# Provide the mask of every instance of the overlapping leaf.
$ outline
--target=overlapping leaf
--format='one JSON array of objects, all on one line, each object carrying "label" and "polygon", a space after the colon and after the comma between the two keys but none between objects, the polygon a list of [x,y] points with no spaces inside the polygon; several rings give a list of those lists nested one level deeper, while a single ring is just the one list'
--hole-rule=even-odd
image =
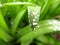
[{"label": "overlapping leaf", "polygon": [[[35,38],[39,36],[44,34],[51,33],[56,31],[60,31],[59,27],[60,28],[60,22],[56,20],[47,20],[47,21],[44,21],[40,23],[43,23],[43,24],[40,24],[40,26],[41,28],[36,29],[36,30],[32,31],[32,32],[28,33],[19,39],[21,42],[26,42],[26,41],[29,41],[31,39],[33,40]],[[43,25],[43,24],[46,24],[46,25]],[[41,25],[43,25],[42,28]],[[59,25],[58,25],[59,24]]]}]

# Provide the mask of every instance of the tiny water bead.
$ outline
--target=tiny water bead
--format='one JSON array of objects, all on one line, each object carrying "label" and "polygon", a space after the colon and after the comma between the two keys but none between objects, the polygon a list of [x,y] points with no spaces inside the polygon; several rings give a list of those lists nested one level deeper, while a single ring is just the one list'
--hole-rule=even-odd
[{"label": "tiny water bead", "polygon": [[34,30],[36,30],[34,29],[38,27],[38,23],[40,14],[41,7],[39,6],[28,6],[28,13],[29,23],[32,29]]}]

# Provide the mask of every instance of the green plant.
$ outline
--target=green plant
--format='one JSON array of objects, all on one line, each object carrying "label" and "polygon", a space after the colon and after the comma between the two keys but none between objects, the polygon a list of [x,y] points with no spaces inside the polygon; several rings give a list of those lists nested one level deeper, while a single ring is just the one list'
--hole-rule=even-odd
[{"label": "green plant", "polygon": [[[57,38],[60,31],[60,21],[59,20],[60,18],[57,17],[57,21],[55,18],[55,16],[58,16],[60,15],[60,0],[42,0],[44,1],[40,0],[41,1],[37,0],[27,0],[29,1],[25,0],[0,0],[0,45],[60,45],[60,41],[59,40],[60,38]],[[39,20],[40,18],[39,23],[39,28],[36,28],[33,32],[30,26],[28,21],[28,17],[27,6],[28,6],[30,5],[34,6],[32,5],[37,5],[41,6],[41,10]],[[54,34],[55,32],[56,34],[57,35]]]}]

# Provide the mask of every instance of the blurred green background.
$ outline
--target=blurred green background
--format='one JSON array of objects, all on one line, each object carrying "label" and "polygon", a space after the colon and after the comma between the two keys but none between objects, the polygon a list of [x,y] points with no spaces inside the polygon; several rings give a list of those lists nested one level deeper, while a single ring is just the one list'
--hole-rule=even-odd
[{"label": "blurred green background", "polygon": [[[0,45],[60,45],[60,0],[0,0]],[[36,5],[41,7],[41,10],[38,24],[39,26],[39,28],[36,28],[33,32],[29,24],[28,17],[28,13],[27,9],[28,11],[27,6],[29,6],[33,5],[31,6]]]}]

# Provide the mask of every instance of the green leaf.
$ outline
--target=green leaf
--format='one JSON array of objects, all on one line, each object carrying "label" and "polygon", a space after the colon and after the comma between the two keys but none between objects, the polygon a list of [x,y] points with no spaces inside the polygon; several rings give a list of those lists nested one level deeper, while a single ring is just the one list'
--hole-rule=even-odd
[{"label": "green leaf", "polygon": [[52,17],[53,19],[54,17],[52,16],[56,16],[54,15],[59,14],[59,11],[56,10],[59,8],[59,4],[60,4],[59,0],[53,0],[50,8],[49,9],[49,10],[46,14],[45,19],[48,19]]},{"label": "green leaf", "polygon": [[3,6],[5,6],[8,5],[6,6],[13,5],[32,5],[32,3],[26,2],[12,2],[8,3],[4,3]]},{"label": "green leaf", "polygon": [[13,24],[11,28],[12,34],[15,34],[16,32],[17,27],[19,23],[20,20],[21,22],[22,16],[23,18],[25,11],[26,13],[26,7],[24,6],[21,11],[20,11],[16,17],[13,22]]},{"label": "green leaf", "polygon": [[46,15],[46,14],[50,7],[52,2],[52,0],[47,0],[44,5],[41,11],[40,21],[41,20],[43,20]]},{"label": "green leaf", "polygon": [[48,43],[48,39],[47,36],[41,35],[37,37],[36,36],[36,40],[40,41],[47,44]]},{"label": "green leaf", "polygon": [[4,19],[0,8],[0,27],[4,29],[5,31],[9,32],[9,29]]},{"label": "green leaf", "polygon": [[[54,20],[47,20],[46,23],[43,21],[43,24],[48,24],[46,25],[42,25],[45,27],[41,27],[41,24],[40,27],[33,31],[29,33],[28,33],[20,38],[18,41],[19,43],[19,41],[23,42],[28,41],[31,39],[33,39],[37,37],[45,34],[50,33],[57,31],[60,31],[59,27],[60,29],[60,24],[59,26],[60,22],[60,21]],[[48,26],[49,25],[51,26]],[[58,27],[58,28],[57,29],[57,27]],[[41,39],[41,41],[42,41],[42,40]]]},{"label": "green leaf", "polygon": [[59,7],[60,2],[58,0],[54,0],[52,3],[52,5],[49,13],[52,14],[52,13],[56,8],[57,10],[58,5]]},{"label": "green leaf", "polygon": [[12,37],[1,28],[0,29],[0,38],[2,39],[6,42],[10,41],[12,38]]},{"label": "green leaf", "polygon": [[29,26],[27,26],[23,28],[18,30],[16,37],[20,38],[21,37],[32,31],[31,27]]}]

